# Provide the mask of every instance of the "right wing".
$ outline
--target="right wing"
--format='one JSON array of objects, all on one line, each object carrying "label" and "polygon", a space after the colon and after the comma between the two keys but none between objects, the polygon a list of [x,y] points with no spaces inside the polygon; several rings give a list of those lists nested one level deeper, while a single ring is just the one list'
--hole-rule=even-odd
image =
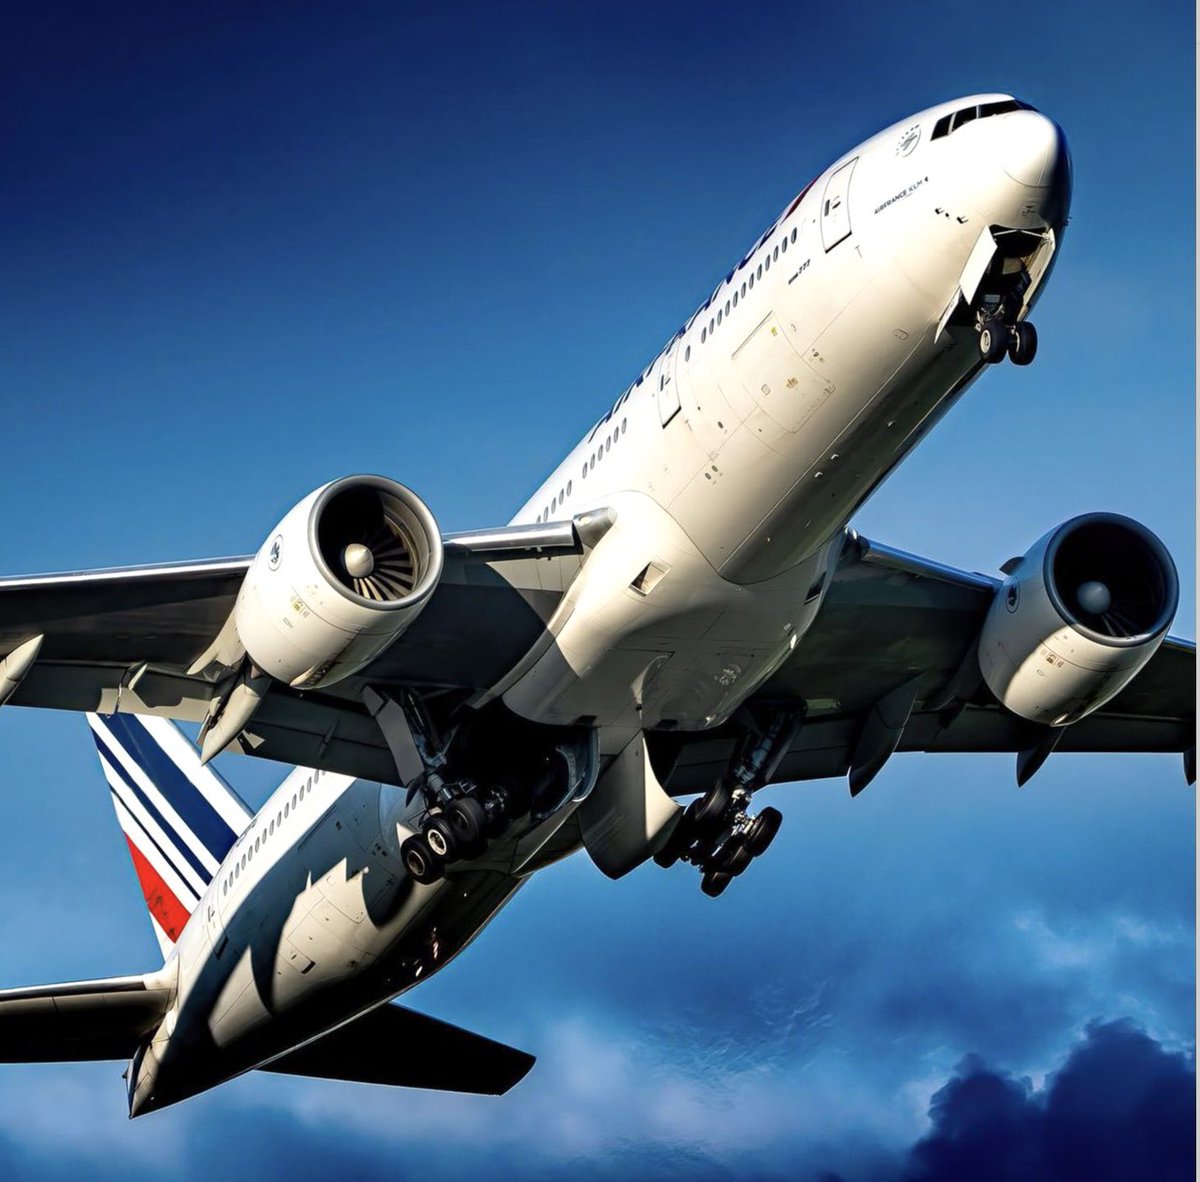
[{"label": "right wing", "polygon": [[[245,751],[265,758],[394,783],[397,770],[378,726],[361,700],[365,685],[395,691],[410,686],[463,698],[491,688],[545,635],[545,625],[580,568],[585,550],[570,521],[446,536],[444,574],[427,607],[401,638],[358,674],[322,691],[299,691],[274,683],[254,718]],[[123,711],[164,715],[181,721],[202,722],[217,687],[211,679],[190,671],[228,619],[251,559],[238,558],[148,567],[0,579],[0,657],[35,637],[44,637],[33,664],[9,699],[13,704],[107,714]]]},{"label": "right wing", "polygon": [[524,1077],[536,1062],[532,1055],[394,1004],[385,1004],[265,1066],[263,1070],[275,1073],[385,1085],[491,1095],[504,1094]]}]

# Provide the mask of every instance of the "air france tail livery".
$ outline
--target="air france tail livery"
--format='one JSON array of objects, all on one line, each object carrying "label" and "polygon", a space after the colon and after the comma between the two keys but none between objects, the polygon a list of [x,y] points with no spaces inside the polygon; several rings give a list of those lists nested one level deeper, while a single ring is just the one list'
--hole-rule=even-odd
[{"label": "air france tail livery", "polygon": [[[1053,527],[991,578],[899,551],[850,529],[851,515],[990,365],[1033,361],[1038,338],[1028,317],[1057,260],[1071,199],[1071,170],[1062,129],[1015,97],[968,96],[906,118],[848,152],[802,189],[505,527],[443,537],[429,508],[406,487],[380,476],[344,476],[310,493],[285,514],[253,557],[0,579],[0,702],[86,712],[164,961],[141,975],[0,992],[0,1060],[124,1060],[131,1116],[156,1110],[249,1070],[500,1094],[530,1070],[530,1056],[396,1005],[392,1000],[451,961],[532,873],[582,848],[613,879],[647,863],[693,866],[705,893],[716,898],[767,849],[783,818],[775,808],[752,812],[753,794],[766,784],[843,776],[858,795],[899,751],[1011,751],[1022,785],[1052,756],[1071,751],[1180,751],[1189,783],[1195,780],[1195,644],[1168,636],[1180,593],[1173,559],[1147,527],[1113,512],[1090,512]],[[224,750],[298,765],[255,815],[206,764]],[[169,720],[199,723],[199,751]]]}]

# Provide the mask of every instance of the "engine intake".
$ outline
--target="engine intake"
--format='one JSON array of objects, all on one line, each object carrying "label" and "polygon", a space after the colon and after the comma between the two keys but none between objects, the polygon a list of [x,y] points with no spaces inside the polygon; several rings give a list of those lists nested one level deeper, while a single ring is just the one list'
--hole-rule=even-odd
[{"label": "engine intake", "polygon": [[997,593],[984,624],[979,645],[980,668],[990,689],[1004,705],[1023,718],[1055,726],[1068,725],[1098,708],[1120,691],[1148,661],[1170,629],[1178,603],[1178,578],[1172,558],[1157,537],[1137,522],[1116,514],[1096,513],[1074,518],[1044,536],[1021,559]]},{"label": "engine intake", "polygon": [[398,639],[427,603],[440,578],[443,564],[442,542],[435,520],[426,505],[408,489],[381,476],[349,476],[314,491],[284,517],[255,557],[241,589],[234,611],[238,637],[252,660],[262,671],[299,689],[333,684],[363,667]]}]

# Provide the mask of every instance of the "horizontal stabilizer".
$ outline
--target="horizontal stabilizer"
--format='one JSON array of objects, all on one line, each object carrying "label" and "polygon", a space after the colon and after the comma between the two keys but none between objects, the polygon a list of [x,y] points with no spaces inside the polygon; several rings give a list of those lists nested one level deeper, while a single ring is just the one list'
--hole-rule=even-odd
[{"label": "horizontal stabilizer", "polygon": [[525,1076],[535,1061],[532,1055],[397,1005],[386,1004],[262,1068],[275,1073],[376,1084],[493,1095],[505,1093]]},{"label": "horizontal stabilizer", "polygon": [[171,989],[155,980],[157,974],[73,982],[0,991],[0,1062],[56,1062],[130,1059],[143,1040],[153,1032],[170,1005]]}]

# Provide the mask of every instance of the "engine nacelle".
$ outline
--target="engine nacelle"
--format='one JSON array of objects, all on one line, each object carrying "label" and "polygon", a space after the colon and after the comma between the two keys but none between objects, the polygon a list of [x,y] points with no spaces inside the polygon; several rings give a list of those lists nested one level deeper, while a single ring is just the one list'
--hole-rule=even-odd
[{"label": "engine nacelle", "polygon": [[1150,659],[1170,628],[1178,603],[1178,581],[1174,563],[1160,540],[1139,523],[1117,514],[1095,513],[1074,518],[1042,537],[1019,562],[997,592],[984,624],[979,645],[979,662],[985,681],[1002,704],[1022,718],[1060,727],[1079,720],[1116,695]]},{"label": "engine nacelle", "polygon": [[274,678],[301,689],[333,684],[363,667],[394,642],[423,609],[440,579],[443,563],[442,541],[432,513],[416,495],[396,482],[377,476],[363,475],[333,481],[304,498],[281,521],[254,558],[239,593],[233,614],[238,637],[254,664]]}]

